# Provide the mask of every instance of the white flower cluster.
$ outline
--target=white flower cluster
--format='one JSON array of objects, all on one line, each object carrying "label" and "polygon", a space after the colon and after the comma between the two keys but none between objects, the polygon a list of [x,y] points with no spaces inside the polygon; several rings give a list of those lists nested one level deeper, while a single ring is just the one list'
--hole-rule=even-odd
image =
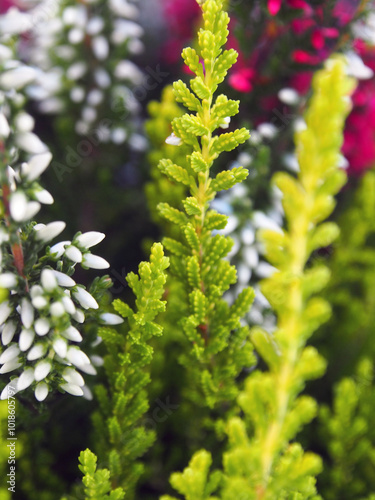
[{"label": "white flower cluster", "polygon": [[143,30],[137,23],[138,9],[132,0],[83,0],[79,2],[70,0],[61,1],[56,16],[51,16],[35,26],[34,33],[35,42],[30,56],[31,61],[45,72],[30,89],[30,96],[39,101],[41,111],[47,113],[59,113],[68,109],[75,118],[75,129],[80,136],[95,133],[99,142],[125,143],[129,134],[129,130],[126,124],[140,109],[139,103],[132,93],[131,88],[141,84],[144,75],[133,62],[123,57],[127,54],[138,54],[144,49],[140,38],[143,34]]},{"label": "white flower cluster", "polygon": [[[78,327],[85,322],[85,311],[99,307],[94,297],[71,278],[76,264],[80,263],[85,268],[104,269],[110,266],[102,257],[91,254],[89,249],[103,240],[104,234],[96,232],[78,233],[72,241],[63,241],[45,250],[45,246],[65,229],[65,222],[58,221],[47,224],[36,224],[31,221],[43,204],[53,204],[53,197],[38,183],[38,178],[48,166],[52,157],[47,147],[33,131],[34,119],[22,109],[25,103],[24,87],[35,79],[37,71],[16,61],[6,39],[1,38],[0,45],[0,182],[2,189],[1,207],[4,214],[0,227],[0,288],[8,290],[8,299],[0,303],[0,333],[1,339],[0,374],[12,373],[18,375],[9,382],[18,392],[31,386],[34,390],[36,399],[42,402],[55,387],[74,395],[90,395],[83,378],[77,370],[90,374],[95,374],[93,363],[99,364],[101,360],[93,356],[91,360],[77,345],[83,339]],[[119,316],[106,313],[97,318],[104,324],[117,324],[123,321]],[[1,399],[7,398],[8,385],[2,390]]]}]

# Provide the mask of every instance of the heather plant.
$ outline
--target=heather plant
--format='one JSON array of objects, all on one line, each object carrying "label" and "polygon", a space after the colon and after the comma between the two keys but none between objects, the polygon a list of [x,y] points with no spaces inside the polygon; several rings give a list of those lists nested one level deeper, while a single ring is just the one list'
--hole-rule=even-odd
[{"label": "heather plant", "polygon": [[[321,471],[322,465],[319,456],[306,452],[298,442],[293,442],[298,431],[313,419],[317,412],[316,402],[310,396],[299,396],[308,380],[321,376],[327,364],[314,348],[305,344],[317,327],[328,319],[330,312],[329,304],[317,295],[330,279],[328,269],[321,265],[307,264],[314,249],[328,245],[338,236],[338,227],[333,223],[324,221],[334,209],[333,197],[345,183],[346,175],[338,166],[344,120],[350,109],[348,98],[354,87],[353,83],[345,74],[345,65],[342,60],[332,59],[324,70],[314,76],[314,93],[305,117],[307,127],[295,135],[296,146],[300,169],[297,179],[288,174],[280,173],[275,176],[274,181],[283,194],[283,204],[287,226],[284,231],[262,230],[261,236],[268,259],[278,270],[262,283],[262,290],[277,314],[277,326],[272,334],[258,327],[253,329],[251,337],[256,349],[268,367],[268,371],[257,370],[247,378],[244,389],[237,398],[245,418],[233,417],[227,423],[229,446],[223,458],[223,474],[216,472],[208,474],[212,459],[206,451],[197,452],[185,472],[172,475],[171,482],[174,488],[187,498],[218,498],[210,495],[220,488],[220,498],[229,499],[234,497],[261,499],[288,498],[318,498],[315,485],[315,476]],[[164,500],[173,498],[165,495]]]}]

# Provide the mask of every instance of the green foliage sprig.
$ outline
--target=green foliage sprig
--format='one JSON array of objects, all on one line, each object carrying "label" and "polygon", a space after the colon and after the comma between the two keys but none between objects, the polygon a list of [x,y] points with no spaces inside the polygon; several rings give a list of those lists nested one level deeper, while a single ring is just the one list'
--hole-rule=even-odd
[{"label": "green foliage sprig", "polygon": [[166,279],[165,270],[169,264],[169,259],[164,256],[162,244],[152,246],[150,261],[141,263],[139,267],[139,275],[130,272],[126,280],[136,296],[135,310],[117,298],[113,304],[115,309],[126,321],[121,332],[109,327],[98,329],[108,351],[104,359],[104,365],[109,384],[109,388],[102,385],[97,387],[96,394],[101,410],[95,413],[93,417],[96,434],[96,451],[101,460],[109,469],[112,485],[124,488],[124,499],[132,499],[136,483],[143,471],[143,466],[137,459],[143,455],[152,444],[155,438],[154,431],[146,428],[140,421],[149,408],[146,386],[150,381],[149,367],[153,354],[153,349],[150,344],[151,338],[162,335],[162,327],[154,321],[156,316],[165,309],[165,301],[161,300]]},{"label": "green foliage sprig", "polygon": [[171,255],[171,273],[183,286],[186,307],[180,312],[180,325],[192,349],[179,358],[189,371],[189,397],[201,405],[203,400],[212,408],[220,402],[233,400],[238,392],[234,381],[243,368],[254,364],[251,344],[246,342],[249,332],[247,326],[241,326],[240,319],[250,307],[254,296],[252,289],[246,288],[230,307],[222,297],[225,291],[236,282],[236,269],[225,259],[234,243],[229,237],[214,232],[225,228],[227,217],[209,208],[218,191],[229,189],[246,178],[248,174],[247,170],[241,167],[223,171],[211,178],[210,173],[214,161],[223,151],[231,151],[249,138],[246,128],[218,135],[213,134],[219,127],[227,128],[230,118],[238,113],[239,103],[221,95],[213,99],[218,87],[237,58],[235,50],[223,50],[228,34],[229,16],[222,10],[224,2],[209,0],[202,5],[204,26],[198,33],[198,49],[186,48],[182,53],[185,63],[196,76],[190,81],[190,88],[180,80],[174,84],[174,93],[177,101],[184,104],[192,113],[175,118],[172,123],[173,134],[166,142],[188,145],[192,151],[185,166],[178,165],[168,158],[160,161],[159,168],[170,180],[187,188],[190,196],[183,200],[181,210],[166,203],[160,203],[158,207],[160,215],[177,226],[180,232],[176,238],[164,238],[163,243]]},{"label": "green foliage sprig", "polygon": [[[313,250],[330,244],[338,234],[338,228],[333,223],[322,223],[334,209],[334,196],[345,182],[346,176],[338,167],[344,120],[350,108],[349,96],[353,88],[353,81],[345,76],[345,65],[341,59],[332,59],[325,70],[316,73],[313,84],[314,94],[305,117],[306,129],[295,134],[300,171],[297,179],[282,172],[276,175],[275,182],[283,194],[283,203],[288,229],[278,232],[265,229],[261,234],[268,260],[279,270],[263,282],[262,290],[277,313],[277,327],[273,334],[259,328],[252,330],[252,341],[268,367],[268,372],[256,371],[249,376],[238,400],[246,418],[233,417],[228,421],[229,450],[223,455],[224,474],[215,485],[220,487],[220,499],[225,500],[239,498],[244,500],[305,499],[318,499],[314,476],[321,471],[321,458],[311,453],[305,453],[299,442],[291,443],[300,429],[316,415],[317,405],[311,397],[299,396],[307,380],[319,377],[325,370],[325,361],[313,347],[306,347],[307,340],[320,324],[328,319],[330,312],[329,304],[322,299],[314,296],[325,286],[329,277],[328,270],[320,265],[307,266]],[[207,487],[214,479],[207,480],[208,473],[203,476],[194,465],[203,452],[197,452],[185,472],[172,475],[172,485],[187,498],[207,499],[214,490]],[[194,494],[196,484],[200,484],[198,496]],[[211,459],[206,457],[206,469]],[[171,500],[171,496],[162,500]]]}]

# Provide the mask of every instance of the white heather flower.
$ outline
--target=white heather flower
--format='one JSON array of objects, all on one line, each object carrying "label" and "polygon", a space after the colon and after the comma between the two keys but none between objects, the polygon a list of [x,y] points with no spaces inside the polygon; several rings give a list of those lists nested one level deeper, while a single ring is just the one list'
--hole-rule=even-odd
[{"label": "white heather flower", "polygon": [[35,367],[34,374],[35,380],[38,382],[45,379],[47,377],[51,370],[52,366],[50,362],[51,361],[43,360],[39,362],[38,362]]},{"label": "white heather flower", "polygon": [[61,357],[59,358],[65,358],[67,353],[67,349],[68,347],[67,343],[64,339],[60,338],[53,340],[53,348],[57,355]]},{"label": "white heather flower", "polygon": [[22,366],[22,364],[20,361],[18,357],[17,357],[3,364],[3,365],[0,369],[0,374],[3,374],[8,373]]},{"label": "white heather flower", "polygon": [[82,234],[77,237],[76,240],[79,245],[87,249],[98,244],[99,243],[105,238],[105,234],[103,233],[98,232],[94,231],[90,231]]},{"label": "white heather flower", "polygon": [[347,71],[349,75],[361,80],[364,79],[368,79],[373,77],[374,73],[371,68],[365,65],[361,57],[357,55],[354,51],[348,51],[345,55],[348,62]]},{"label": "white heather flower", "polygon": [[84,323],[85,320],[85,316],[82,310],[78,309],[77,309],[75,313],[72,316],[74,320],[81,324]]},{"label": "white heather flower", "polygon": [[39,296],[43,294],[43,288],[39,285],[33,285],[30,290],[30,294],[31,298],[34,298]]},{"label": "white heather flower", "polygon": [[276,136],[277,132],[277,127],[274,125],[270,123],[263,123],[258,126],[258,131],[263,137],[268,139],[272,139]]},{"label": "white heather flower", "polygon": [[27,388],[33,383],[35,379],[34,374],[34,369],[32,368],[26,368],[22,374],[20,376],[17,383],[17,390],[19,391],[23,390]]},{"label": "white heather flower", "polygon": [[50,163],[52,159],[52,155],[49,151],[44,153],[35,155],[28,161],[29,170],[26,178],[30,181],[37,179],[44,171]]},{"label": "white heather flower", "polygon": [[86,363],[86,364],[78,366],[79,369],[85,373],[91,375],[96,375],[97,373],[96,369],[94,367],[91,363]]},{"label": "white heather flower", "polygon": [[68,296],[61,298],[61,302],[62,302],[66,312],[71,315],[74,315],[76,311],[76,307],[75,307],[74,303],[69,296]]},{"label": "white heather flower", "polygon": [[102,31],[104,27],[104,21],[101,17],[97,16],[92,18],[88,21],[86,28],[86,32],[91,36],[96,35]]},{"label": "white heather flower", "polygon": [[66,357],[68,361],[79,368],[86,365],[90,365],[90,361],[86,354],[83,352],[77,347],[69,347],[67,353]]},{"label": "white heather flower", "polygon": [[8,321],[4,326],[1,336],[3,345],[8,345],[12,340],[14,336],[16,330],[17,324],[13,321]]},{"label": "white heather flower", "polygon": [[22,132],[30,132],[34,129],[35,121],[33,117],[27,113],[23,111],[16,116],[14,121],[17,131]]},{"label": "white heather flower", "polygon": [[69,245],[65,250],[65,255],[71,260],[76,263],[78,263],[82,262],[82,254],[80,250],[76,247],[73,245]]},{"label": "white heather flower", "polygon": [[43,357],[46,352],[47,348],[48,347],[44,344],[39,343],[32,347],[27,356],[28,361],[32,361],[40,358]]},{"label": "white heather flower", "polygon": [[136,18],[138,15],[138,10],[135,5],[131,4],[130,4],[125,0],[109,0],[109,3],[112,11],[116,14],[120,16],[125,18],[132,19]]},{"label": "white heather flower", "polygon": [[47,334],[48,333],[50,329],[50,325],[49,321],[45,318],[38,318],[35,322],[34,327],[35,331],[39,336],[43,336]]},{"label": "white heather flower", "polygon": [[69,340],[76,342],[80,342],[82,341],[82,337],[80,333],[74,326],[70,326],[61,334]]},{"label": "white heather flower", "polygon": [[22,191],[18,190],[10,196],[10,206],[9,204],[11,218],[12,217],[17,223],[23,220],[25,216],[27,208],[28,202],[26,195]]},{"label": "white heather flower", "polygon": [[122,324],[124,321],[124,319],[119,316],[115,314],[109,313],[104,313],[100,315],[100,318],[103,323],[109,325],[115,325]]},{"label": "white heather flower", "polygon": [[55,302],[50,305],[50,314],[55,317],[60,317],[64,315],[65,313],[65,309],[62,303],[63,302]]},{"label": "white heather flower", "polygon": [[109,45],[107,39],[103,36],[96,36],[96,37],[92,39],[92,49],[94,54],[96,58],[100,60],[104,60],[108,57],[109,51]]},{"label": "white heather flower", "polygon": [[40,382],[36,387],[35,392],[35,396],[38,401],[41,402],[47,397],[48,393],[48,387],[46,383],[42,382]]},{"label": "white heather flower", "polygon": [[225,129],[229,128],[229,125],[231,121],[231,118],[229,117],[224,117],[222,121],[219,126],[221,127],[219,128]]},{"label": "white heather flower", "polygon": [[164,141],[167,143],[167,144],[175,146],[180,146],[182,143],[182,139],[178,137],[173,133]]},{"label": "white heather flower", "polygon": [[23,221],[24,220],[25,221],[33,218],[39,211],[41,207],[40,203],[35,201],[30,201],[32,202],[28,202],[26,209],[26,210]]},{"label": "white heather flower", "polygon": [[81,87],[75,87],[71,90],[70,95],[70,97],[73,102],[77,102],[78,103],[83,101],[85,97],[85,92],[83,88]]},{"label": "white heather flower", "polygon": [[0,287],[5,288],[10,288],[8,289],[15,287],[17,283],[17,278],[15,274],[11,273],[2,273],[4,274],[0,274]]},{"label": "white heather flower", "polygon": [[50,223],[38,230],[37,229],[36,235],[37,239],[38,239],[44,242],[47,242],[53,239],[57,236],[65,229],[66,225],[66,223],[62,221],[56,221]]},{"label": "white heather flower", "polygon": [[3,113],[0,113],[0,139],[7,139],[10,133],[10,128],[7,119]]},{"label": "white heather flower", "polygon": [[65,381],[71,384],[73,384],[81,387],[85,385],[85,382],[81,374],[77,372],[74,368],[68,367],[64,369],[64,370],[61,374]]},{"label": "white heather flower", "polygon": [[110,76],[107,71],[106,71],[102,68],[100,68],[96,70],[94,75],[97,85],[102,88],[108,88],[111,84],[111,80]]},{"label": "white heather flower", "polygon": [[0,359],[0,364],[3,364],[8,362],[18,357],[20,351],[19,347],[15,344],[14,344],[9,347],[1,354]]},{"label": "white heather flower", "polygon": [[91,294],[81,287],[77,287],[77,288],[73,293],[74,298],[77,300],[84,309],[98,309],[99,305]]},{"label": "white heather flower", "polygon": [[65,248],[66,246],[71,244],[71,241],[63,241],[53,245],[50,249],[50,253],[51,255],[56,254],[55,256],[58,260],[65,252]]},{"label": "white heather flower", "polygon": [[59,387],[70,394],[74,396],[83,396],[83,390],[77,385],[67,383],[65,384],[60,384],[60,386]]},{"label": "white heather flower", "polygon": [[282,88],[278,93],[278,97],[280,101],[286,104],[291,105],[295,105],[299,103],[300,97],[298,93],[295,89],[291,88]]},{"label": "white heather flower", "polygon": [[127,137],[127,133],[125,129],[118,127],[117,127],[111,131],[111,139],[114,144],[120,144],[124,143]]},{"label": "white heather flower", "polygon": [[0,304],[0,325],[4,323],[8,318],[12,311],[12,310],[9,305],[9,301],[5,301]]},{"label": "white heather flower", "polygon": [[68,39],[70,43],[74,45],[82,42],[84,38],[84,32],[82,29],[76,28],[74,28],[70,30],[68,34]]},{"label": "white heather flower", "polygon": [[21,133],[18,133],[15,138],[15,141],[18,147],[19,147],[26,152],[32,154],[38,155],[47,152],[47,146],[41,141],[37,135],[31,132],[25,132]]},{"label": "white heather flower", "polygon": [[54,270],[53,272],[56,278],[59,285],[63,287],[71,287],[76,285],[76,282],[70,277],[64,273]]},{"label": "white heather flower", "polygon": [[28,329],[23,329],[21,332],[19,339],[19,346],[21,351],[24,352],[28,350],[31,346],[33,342],[35,337],[35,333],[34,330]]},{"label": "white heather flower", "polygon": [[93,399],[93,395],[90,389],[85,385],[82,388],[83,393],[83,397],[87,400],[92,401]]},{"label": "white heather flower", "polygon": [[23,298],[21,302],[21,319],[23,324],[26,329],[29,329],[33,323],[34,319],[34,309],[29,301],[25,298]]},{"label": "white heather flower", "polygon": [[0,396],[0,399],[3,400],[8,399],[8,398],[11,394],[12,396],[18,392],[18,390],[17,386],[19,378],[18,377],[14,379],[5,386]]},{"label": "white heather flower", "polygon": [[87,103],[91,106],[97,106],[102,102],[103,98],[103,92],[98,89],[94,89],[90,91],[87,96]]},{"label": "white heather flower", "polygon": [[12,50],[4,45],[0,45],[0,61],[2,62],[12,58]]},{"label": "white heather flower", "polygon": [[83,255],[82,265],[83,265],[89,268],[98,269],[106,269],[110,267],[110,264],[103,258],[99,256],[91,254],[92,253],[88,253]]},{"label": "white heather flower", "polygon": [[129,80],[135,84],[140,84],[143,79],[143,74],[136,64],[130,61],[126,60],[122,60],[116,65],[114,72],[115,77],[121,80]]},{"label": "white heather flower", "polygon": [[91,361],[93,365],[98,366],[98,367],[103,366],[104,362],[104,361],[103,357],[96,355],[92,355],[91,357]]},{"label": "white heather flower", "polygon": [[0,76],[0,85],[3,89],[8,90],[18,90],[30,83],[36,78],[37,74],[36,70],[32,68],[25,65],[21,65],[16,68],[11,69],[2,73]]},{"label": "white heather flower", "polygon": [[43,269],[42,273],[41,274],[41,283],[44,289],[48,292],[49,292],[57,288],[58,284],[56,277],[53,270],[47,269]]},{"label": "white heather flower", "polygon": [[42,203],[40,204],[50,205],[54,203],[54,200],[52,196],[46,189],[41,189],[43,190],[38,190],[34,192],[34,195],[38,202]]},{"label": "white heather flower", "polygon": [[48,302],[44,297],[40,296],[35,296],[37,297],[32,298],[32,305],[33,305],[35,309],[41,309],[47,306]]}]

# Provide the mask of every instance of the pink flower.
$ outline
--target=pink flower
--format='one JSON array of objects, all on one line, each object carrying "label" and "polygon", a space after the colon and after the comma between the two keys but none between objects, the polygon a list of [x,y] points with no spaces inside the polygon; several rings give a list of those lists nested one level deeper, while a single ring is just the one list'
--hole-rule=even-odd
[{"label": "pink flower", "polygon": [[281,7],[282,1],[283,0],[268,0],[268,10],[271,15],[274,16],[278,13]]},{"label": "pink flower", "polygon": [[254,69],[244,67],[240,69],[233,71],[229,78],[229,84],[237,91],[245,93],[250,92],[253,86],[252,84],[252,80],[255,74]]},{"label": "pink flower", "polygon": [[320,63],[321,59],[321,58],[316,55],[312,54],[306,51],[299,49],[296,50],[292,52],[292,58],[295,62],[299,63],[304,64],[316,65]]}]

